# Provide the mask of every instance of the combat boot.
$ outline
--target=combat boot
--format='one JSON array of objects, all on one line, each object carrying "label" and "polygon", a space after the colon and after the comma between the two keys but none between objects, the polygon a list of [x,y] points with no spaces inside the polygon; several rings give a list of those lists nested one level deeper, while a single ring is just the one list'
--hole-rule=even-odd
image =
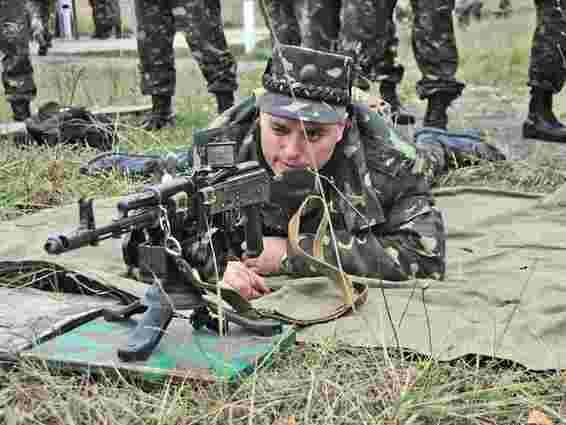
[{"label": "combat boot", "polygon": [[529,112],[526,120],[523,125],[523,138],[530,138],[543,140],[547,141],[562,142],[566,143],[566,127],[556,117],[553,112],[553,93],[536,87],[532,87],[529,105]]},{"label": "combat boot", "polygon": [[98,25],[95,30],[95,31],[92,36],[93,39],[98,39],[103,40],[108,39],[111,37],[112,33],[112,27]]},{"label": "combat boot", "polygon": [[234,105],[235,100],[233,92],[218,92],[217,94],[216,92],[217,107],[218,113],[219,115]]},{"label": "combat boot", "polygon": [[27,100],[19,100],[10,102],[11,108],[13,112],[13,117],[15,121],[24,121],[31,116],[30,106],[30,102]]},{"label": "combat boot", "polygon": [[[13,117],[15,121],[23,122],[27,120],[31,115],[30,106],[30,102],[26,100],[19,100],[10,102],[13,113]],[[14,135],[13,141],[18,145],[25,145],[30,144],[31,140],[28,134],[24,132],[19,132]]]},{"label": "combat boot", "polygon": [[176,121],[175,116],[172,110],[172,97],[167,95],[154,95],[152,98],[152,110],[148,115],[140,127],[147,131],[157,131],[166,128],[174,128],[176,125]]},{"label": "combat boot", "polygon": [[448,121],[447,110],[455,96],[451,93],[443,92],[437,92],[428,98],[427,108],[423,122],[423,127],[431,127],[446,130]]},{"label": "combat boot", "polygon": [[403,108],[397,93],[397,87],[395,83],[386,81],[382,81],[380,85],[380,93],[383,99],[390,105],[391,111],[391,118],[394,124],[403,125],[411,125],[415,123],[415,117]]}]

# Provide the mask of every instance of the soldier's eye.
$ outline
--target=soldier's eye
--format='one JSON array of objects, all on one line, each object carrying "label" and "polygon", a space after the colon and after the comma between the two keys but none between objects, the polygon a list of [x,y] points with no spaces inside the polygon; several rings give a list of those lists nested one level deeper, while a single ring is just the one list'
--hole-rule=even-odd
[{"label": "soldier's eye", "polygon": [[289,132],[288,128],[283,126],[277,125],[272,125],[271,127],[273,132],[278,135],[284,135],[288,133]]},{"label": "soldier's eye", "polygon": [[321,137],[322,135],[322,130],[319,128],[310,128],[306,127],[305,130],[306,135],[309,141],[314,141]]}]

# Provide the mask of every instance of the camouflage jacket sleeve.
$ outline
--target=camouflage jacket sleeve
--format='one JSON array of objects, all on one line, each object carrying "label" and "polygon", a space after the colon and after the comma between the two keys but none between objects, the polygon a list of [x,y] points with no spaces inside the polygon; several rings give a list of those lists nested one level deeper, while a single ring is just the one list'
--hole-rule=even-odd
[{"label": "camouflage jacket sleeve", "polygon": [[[445,232],[443,219],[439,210],[435,208],[430,189],[430,176],[435,170],[435,156],[431,157],[430,152],[421,150],[412,143],[404,141],[375,114],[370,116],[363,110],[356,115],[356,120],[347,137],[361,137],[365,150],[365,166],[344,157],[338,160],[347,163],[350,167],[367,168],[371,189],[376,194],[383,213],[383,221],[367,229],[349,229],[342,219],[344,212],[333,208],[332,218],[336,240],[333,241],[329,232],[322,236],[323,254],[325,261],[338,266],[338,256],[343,269],[348,273],[391,280],[406,280],[414,276],[442,279],[445,271]],[[321,218],[319,213],[310,224],[307,216],[304,221],[305,230],[300,237],[300,245],[308,252],[312,252],[312,244],[317,224]],[[307,270],[301,258],[290,253],[285,264],[289,273],[307,274],[314,270]],[[352,183],[339,186],[330,197],[336,199],[341,196],[349,196],[347,189],[356,185]],[[338,187],[341,179],[346,181],[356,174],[334,175]],[[356,208],[359,212],[364,213],[362,201]],[[333,164],[333,173],[341,169]],[[351,141],[346,141],[346,151]],[[349,198],[355,200],[356,194]],[[358,197],[363,198],[362,192]]]}]

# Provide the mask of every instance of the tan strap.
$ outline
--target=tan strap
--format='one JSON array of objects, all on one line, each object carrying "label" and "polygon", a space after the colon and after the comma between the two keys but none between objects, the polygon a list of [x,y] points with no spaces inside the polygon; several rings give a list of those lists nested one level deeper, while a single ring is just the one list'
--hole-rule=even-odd
[{"label": "tan strap", "polygon": [[[322,273],[334,282],[342,293],[345,304],[349,306],[354,305],[354,294],[351,276],[340,270],[335,266],[324,261],[323,250],[323,237],[325,237],[330,221],[330,213],[323,199],[319,196],[312,195],[306,198],[291,219],[288,226],[288,238],[294,255],[300,255],[305,261],[314,271]],[[313,255],[308,254],[300,247],[299,240],[299,236],[301,217],[308,204],[313,202],[319,202],[323,208],[324,214],[319,224],[315,238],[313,242]]]}]

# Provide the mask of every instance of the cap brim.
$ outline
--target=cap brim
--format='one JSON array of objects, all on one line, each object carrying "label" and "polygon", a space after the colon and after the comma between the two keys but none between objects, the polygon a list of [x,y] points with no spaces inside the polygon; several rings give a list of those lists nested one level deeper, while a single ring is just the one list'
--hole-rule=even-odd
[{"label": "cap brim", "polygon": [[267,91],[258,100],[258,104],[260,111],[286,118],[326,124],[331,124],[344,121],[346,114],[346,108],[343,106],[337,106],[326,103],[314,101],[302,98],[298,98],[294,99],[288,96]]}]

